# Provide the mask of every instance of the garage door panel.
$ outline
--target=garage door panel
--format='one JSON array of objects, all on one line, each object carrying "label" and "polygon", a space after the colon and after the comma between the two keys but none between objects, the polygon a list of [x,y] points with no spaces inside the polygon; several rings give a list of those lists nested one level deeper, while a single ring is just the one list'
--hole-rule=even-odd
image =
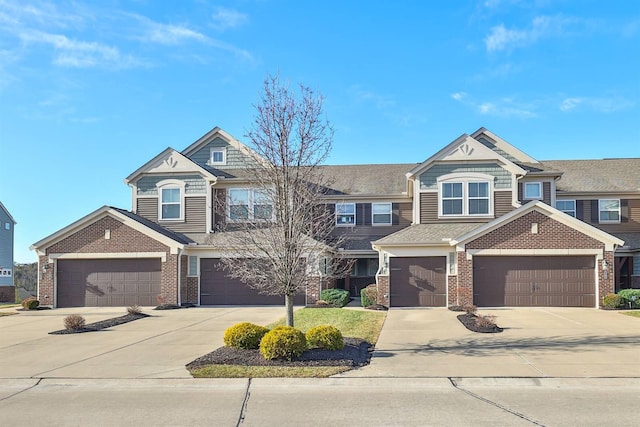
[{"label": "garage door panel", "polygon": [[58,307],[85,306],[109,306],[154,305],[155,298],[161,293],[161,264],[160,259],[110,259],[104,260],[96,259],[94,260],[58,260],[57,303]]},{"label": "garage door panel", "polygon": [[446,257],[395,257],[390,259],[390,305],[394,307],[409,307],[413,306],[434,307],[446,306]]},{"label": "garage door panel", "polygon": [[[200,259],[201,274],[200,281],[200,305],[284,305],[284,297],[280,295],[269,295],[261,294],[257,291],[238,279],[229,277],[220,260],[216,258]],[[303,291],[294,297],[294,304],[299,305],[303,305],[307,302]]]},{"label": "garage door panel", "polygon": [[479,306],[566,306],[595,307],[595,256],[581,256],[499,257],[487,257],[475,256],[474,261],[474,303]]}]

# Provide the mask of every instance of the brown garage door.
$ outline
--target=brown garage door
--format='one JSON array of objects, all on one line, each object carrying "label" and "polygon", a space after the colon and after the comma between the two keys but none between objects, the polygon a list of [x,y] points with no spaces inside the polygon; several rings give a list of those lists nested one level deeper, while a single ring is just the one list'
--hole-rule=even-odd
[{"label": "brown garage door", "polygon": [[[200,283],[200,305],[284,305],[284,297],[279,295],[265,295],[250,287],[238,279],[229,277],[222,267],[220,259],[200,259],[201,272]],[[299,305],[305,305],[305,295],[301,293],[294,298],[294,304]]]},{"label": "brown garage door", "polygon": [[561,307],[595,307],[595,282],[594,278],[595,256],[569,256],[555,257],[547,256],[511,257],[475,256],[474,261],[474,303],[479,306],[489,307],[500,306],[538,306]]},{"label": "brown garage door", "polygon": [[136,305],[147,306],[156,305],[156,298],[161,292],[161,259],[99,259],[95,260],[57,260],[57,307],[97,306],[127,306]]},{"label": "brown garage door", "polygon": [[393,257],[390,261],[390,306],[395,307],[409,307],[413,306],[432,307],[446,306],[446,278],[445,273],[446,257]]}]

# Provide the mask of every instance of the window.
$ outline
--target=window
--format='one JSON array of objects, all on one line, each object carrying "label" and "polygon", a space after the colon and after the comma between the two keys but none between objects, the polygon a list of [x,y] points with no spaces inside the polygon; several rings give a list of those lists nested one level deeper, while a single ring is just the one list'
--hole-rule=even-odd
[{"label": "window", "polygon": [[198,274],[198,257],[196,256],[189,256],[188,259],[188,276],[197,276]]},{"label": "window", "polygon": [[490,200],[490,189],[489,182],[485,181],[469,181],[465,182],[442,182],[441,187],[440,216],[488,215],[492,212]]},{"label": "window", "polygon": [[181,219],[181,188],[170,188],[161,188],[161,220],[177,220]]},{"label": "window", "polygon": [[273,218],[273,205],[267,192],[263,190],[253,189],[229,189],[229,207],[228,216],[230,221],[263,220],[268,220]]},{"label": "window", "polygon": [[226,163],[226,149],[224,148],[212,148],[210,154],[210,162],[208,162],[212,165],[225,165]]},{"label": "window", "polygon": [[372,203],[372,225],[392,225],[392,203]]},{"label": "window", "polygon": [[620,222],[620,199],[603,199],[598,201],[599,207],[599,222]]},{"label": "window", "polygon": [[442,183],[442,215],[463,215],[463,183]]},{"label": "window", "polygon": [[336,225],[343,226],[352,225],[356,225],[356,220],[355,203],[340,203],[336,205],[335,209],[336,213]]},{"label": "window", "polygon": [[379,260],[376,258],[366,259],[356,259],[352,266],[350,276],[353,277],[368,277],[376,275],[379,267]]},{"label": "window", "polygon": [[524,199],[542,199],[542,184],[539,182],[526,182],[522,185],[524,185]]},{"label": "window", "polygon": [[5,228],[6,230],[10,230],[11,228],[11,224],[8,222],[5,223]]},{"label": "window", "polygon": [[576,201],[574,200],[557,200],[556,203],[556,208],[561,211],[573,217],[576,217]]},{"label": "window", "polygon": [[489,191],[487,182],[468,182],[468,211],[469,215],[480,215],[489,213]]}]

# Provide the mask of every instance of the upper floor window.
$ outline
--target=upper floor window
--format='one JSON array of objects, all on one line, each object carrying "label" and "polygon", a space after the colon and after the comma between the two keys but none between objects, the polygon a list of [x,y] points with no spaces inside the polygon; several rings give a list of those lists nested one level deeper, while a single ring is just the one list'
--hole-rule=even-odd
[{"label": "upper floor window", "polygon": [[166,187],[161,189],[161,215],[160,219],[165,220],[177,220],[181,218],[181,189],[179,188]]},{"label": "upper floor window", "polygon": [[372,225],[392,225],[392,203],[372,203]]},{"label": "upper floor window", "polygon": [[210,159],[209,163],[212,165],[225,165],[226,163],[226,149],[224,148],[212,148],[210,154]]},{"label": "upper floor window", "polygon": [[273,205],[269,196],[266,191],[257,189],[229,189],[229,205],[228,214],[229,220],[234,221],[259,220],[268,220],[273,218]]},{"label": "upper floor window", "polygon": [[599,222],[603,223],[610,222],[620,222],[621,214],[620,203],[620,199],[602,199],[598,201],[599,211]]},{"label": "upper floor window", "polygon": [[11,228],[11,223],[7,222],[5,224],[5,228],[6,230],[10,230]]},{"label": "upper floor window", "polygon": [[356,210],[355,203],[339,203],[335,205],[336,219],[336,225],[344,225],[344,226],[356,224]]},{"label": "upper floor window", "polygon": [[474,181],[448,182],[442,182],[440,189],[440,216],[459,216],[468,215],[472,216],[481,215],[489,215],[492,213],[490,183],[487,181]]},{"label": "upper floor window", "polygon": [[524,199],[542,199],[542,183],[538,182],[526,182],[523,184],[524,190]]},{"label": "upper floor window", "polygon": [[556,203],[556,208],[561,211],[573,217],[576,217],[576,201],[574,200],[557,200]]}]

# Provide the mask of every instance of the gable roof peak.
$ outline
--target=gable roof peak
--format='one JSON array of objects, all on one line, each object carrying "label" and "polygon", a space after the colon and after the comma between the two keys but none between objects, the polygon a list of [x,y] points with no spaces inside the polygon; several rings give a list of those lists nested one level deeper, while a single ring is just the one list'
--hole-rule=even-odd
[{"label": "gable roof peak", "polygon": [[169,173],[182,172],[191,173],[195,172],[200,174],[207,178],[215,180],[217,178],[208,171],[181,153],[170,147],[167,148],[154,157],[128,176],[124,181],[128,184],[134,181],[144,173]]},{"label": "gable roof peak", "polygon": [[17,223],[8,210],[0,200],[0,209],[3,210],[8,217],[9,219],[14,225],[17,224]]},{"label": "gable roof peak", "polygon": [[517,161],[527,163],[540,163],[536,159],[530,156],[509,143],[505,140],[484,127],[481,127],[471,134],[472,138],[479,140],[483,137],[486,140],[494,145],[493,151],[496,151],[496,149],[505,153],[512,157]]}]

